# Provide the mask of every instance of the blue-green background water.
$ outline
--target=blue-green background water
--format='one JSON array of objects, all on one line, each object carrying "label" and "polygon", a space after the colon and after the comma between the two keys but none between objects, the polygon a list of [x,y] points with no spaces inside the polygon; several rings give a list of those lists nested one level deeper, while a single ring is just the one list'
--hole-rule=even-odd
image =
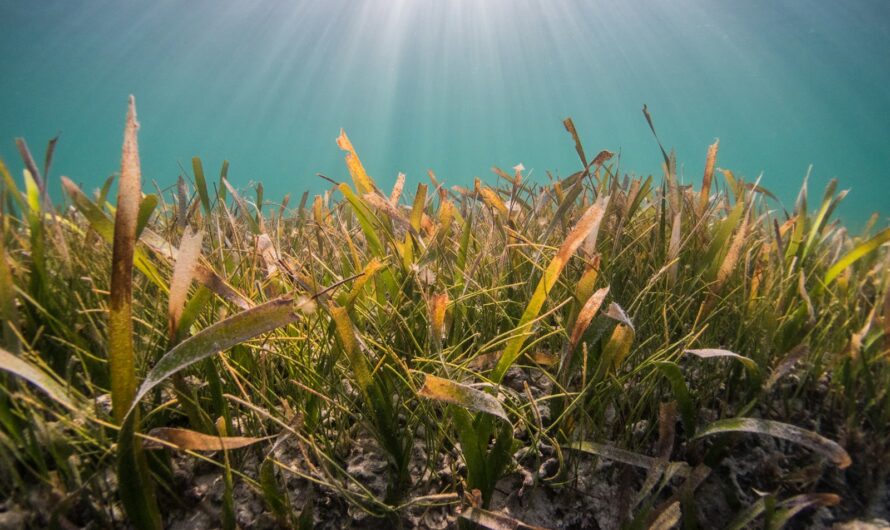
[{"label": "blue-green background water", "polygon": [[676,148],[686,182],[700,182],[706,147],[718,136],[722,142],[718,164],[752,179],[763,171],[763,184],[791,203],[809,164],[815,165],[810,188],[817,194],[831,176],[852,190],[840,214],[858,225],[873,211],[890,214],[890,2],[883,0],[810,1],[752,0],[545,1],[495,0],[153,1],[0,1],[0,157],[20,168],[13,138],[24,135],[40,158],[46,141],[61,130],[52,181],[56,196],[61,173],[93,189],[118,168],[126,95],[137,95],[144,178],[170,186],[195,154],[202,157],[211,175],[229,158],[231,179],[242,187],[261,180],[271,198],[325,188],[317,171],[344,180],[346,172],[334,138],[345,127],[370,173],[384,187],[402,170],[416,183],[432,168],[447,184],[467,184],[475,176],[490,178],[490,166],[510,167],[520,162],[541,180],[546,169],[566,176],[580,165],[560,120],[572,115],[588,151],[621,150],[621,168],[632,173],[660,173],[660,155],[639,109],[647,102],[664,143]]}]

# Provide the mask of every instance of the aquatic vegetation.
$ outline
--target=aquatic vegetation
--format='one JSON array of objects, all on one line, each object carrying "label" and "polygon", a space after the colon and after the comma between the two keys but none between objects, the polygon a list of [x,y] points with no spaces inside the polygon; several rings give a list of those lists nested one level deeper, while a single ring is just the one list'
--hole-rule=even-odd
[{"label": "aquatic vegetation", "polygon": [[[423,526],[454,524],[507,528],[546,526],[659,528],[725,525],[737,529],[755,521],[778,528],[807,508],[826,507],[823,519],[871,515],[890,472],[890,229],[874,230],[877,218],[856,237],[831,215],[844,194],[830,184],[815,212],[809,212],[806,182],[792,211],[787,211],[760,182],[751,183],[718,166],[718,142],[708,148],[701,188],[680,183],[675,159],[664,149],[663,179],[623,176],[607,149],[588,160],[573,122],[565,120],[580,160],[579,172],[541,184],[526,180],[521,165],[471,189],[445,187],[432,173],[408,200],[402,174],[388,195],[371,178],[345,133],[337,137],[352,183],[336,181],[321,195],[273,204],[258,185],[252,201],[228,182],[228,163],[212,186],[199,159],[193,159],[191,178],[152,195],[141,193],[135,110],[131,99],[116,204],[109,203],[111,180],[92,197],[63,177],[64,204],[51,205],[46,191],[53,141],[41,174],[24,142],[23,190],[3,164],[0,294],[3,333],[0,354],[0,488],[32,525],[86,523],[156,528],[202,512],[215,527],[272,526],[308,528],[314,525],[396,523]],[[537,490],[561,511],[558,518],[531,500]],[[593,490],[606,485],[614,496],[597,502]],[[195,485],[215,476],[213,494]]]}]

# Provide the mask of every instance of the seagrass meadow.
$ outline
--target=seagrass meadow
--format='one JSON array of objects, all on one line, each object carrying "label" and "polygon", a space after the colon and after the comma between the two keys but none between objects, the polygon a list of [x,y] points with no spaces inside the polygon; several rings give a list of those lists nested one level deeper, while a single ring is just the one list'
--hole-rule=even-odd
[{"label": "seagrass meadow", "polygon": [[[470,189],[445,186],[431,171],[427,182],[408,185],[401,174],[393,190],[379,190],[344,132],[335,141],[345,155],[346,171],[323,194],[278,202],[265,199],[262,186],[239,191],[227,182],[227,164],[211,177],[197,157],[175,187],[150,192],[140,173],[135,100],[130,100],[115,199],[111,179],[94,194],[66,178],[50,178],[53,141],[40,165],[21,140],[22,167],[3,164],[0,296],[3,330],[0,357],[0,491],[3,526],[74,528],[625,528],[629,529],[825,527],[888,517],[887,485],[890,468],[890,230],[877,215],[855,234],[831,216],[845,195],[834,183],[812,195],[804,182],[793,208],[786,208],[768,191],[768,182],[748,182],[718,165],[718,143],[709,146],[702,183],[681,184],[674,156],[658,144],[665,161],[656,178],[623,175],[613,153],[586,151],[570,118],[564,122],[579,159],[576,174],[531,181],[520,165]],[[50,201],[50,189],[62,185],[64,201]]]}]

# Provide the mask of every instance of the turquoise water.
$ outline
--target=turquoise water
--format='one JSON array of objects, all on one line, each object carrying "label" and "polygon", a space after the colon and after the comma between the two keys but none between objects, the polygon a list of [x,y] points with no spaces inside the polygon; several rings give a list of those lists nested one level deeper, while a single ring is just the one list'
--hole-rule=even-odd
[{"label": "turquoise water", "polygon": [[620,150],[623,171],[658,174],[661,157],[639,109],[648,103],[663,143],[676,148],[686,182],[700,182],[706,147],[718,136],[722,142],[718,164],[754,180],[762,171],[763,183],[790,204],[810,163],[814,165],[810,188],[817,197],[829,178],[838,177],[850,193],[840,215],[859,224],[874,210],[890,215],[890,4],[884,0],[811,1],[747,0],[608,1],[430,0],[274,2],[257,0],[121,2],[1,1],[0,6],[0,157],[20,168],[13,137],[24,136],[41,158],[46,140],[62,131],[52,178],[57,197],[61,173],[93,189],[117,169],[127,94],[136,94],[142,130],[140,138],[144,178],[168,187],[197,154],[211,175],[228,158],[231,178],[240,187],[262,180],[270,198],[326,187],[316,173],[347,179],[334,138],[345,127],[370,173],[385,187],[403,170],[411,182],[425,181],[428,168],[449,184],[467,184],[475,176],[490,178],[489,167],[524,164],[534,178],[544,179],[546,169],[567,176],[580,164],[560,120],[572,115],[588,151]]}]

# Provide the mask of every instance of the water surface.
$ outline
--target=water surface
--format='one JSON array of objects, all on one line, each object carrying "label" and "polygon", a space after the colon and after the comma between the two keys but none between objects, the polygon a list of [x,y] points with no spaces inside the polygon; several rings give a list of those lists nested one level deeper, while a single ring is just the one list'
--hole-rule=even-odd
[{"label": "water surface", "polygon": [[890,2],[879,0],[820,1],[734,0],[621,1],[423,0],[358,1],[160,0],[152,2],[64,1],[23,2],[4,0],[0,2],[0,156],[20,168],[12,139],[23,135],[40,155],[45,141],[61,130],[52,184],[58,197],[58,175],[63,173],[93,189],[118,168],[126,95],[136,94],[141,124],[142,159],[145,178],[168,187],[197,154],[212,175],[229,158],[231,179],[239,186],[262,180],[269,198],[325,188],[318,172],[340,179],[347,177],[334,141],[341,126],[347,130],[370,173],[385,187],[402,171],[416,184],[430,168],[449,184],[468,184],[474,176],[491,179],[490,167],[524,164],[534,178],[545,179],[545,169],[564,176],[578,169],[578,160],[560,120],[572,115],[588,151],[620,150],[623,170],[646,174],[659,171],[660,155],[639,109],[647,102],[664,143],[676,148],[685,182],[700,182],[706,147],[718,136],[722,142],[718,164],[752,180],[763,172],[763,183],[790,204],[810,164],[814,166],[810,187],[818,197],[829,177],[852,189],[840,214],[858,225],[873,211],[890,212]]}]

